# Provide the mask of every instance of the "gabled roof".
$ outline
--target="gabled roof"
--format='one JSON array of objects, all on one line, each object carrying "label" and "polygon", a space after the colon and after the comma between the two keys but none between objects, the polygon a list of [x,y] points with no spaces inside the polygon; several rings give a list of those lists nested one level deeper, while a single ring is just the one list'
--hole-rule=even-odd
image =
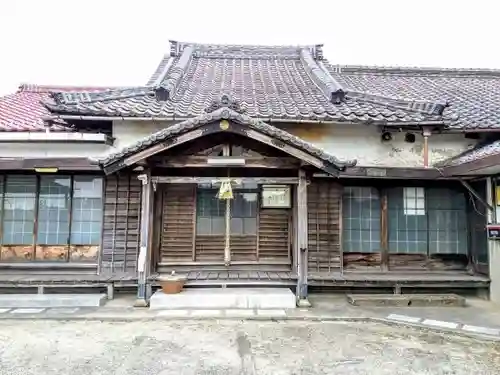
[{"label": "gabled roof", "polygon": [[[50,112],[41,102],[50,98],[50,93],[55,92],[84,91],[88,92],[101,91],[109,88],[65,86],[48,86],[29,84],[24,84],[19,87],[17,92],[6,96],[0,97],[0,131],[10,131],[8,132],[27,131],[33,132],[44,131],[47,129],[43,119],[50,116]],[[51,131],[66,131],[71,130],[62,124],[51,126]]]},{"label": "gabled roof", "polygon": [[162,60],[146,86],[112,91],[100,94],[84,93],[71,96],[60,94],[53,95],[53,101],[45,103],[51,111],[62,118],[68,116],[142,117],[164,119],[185,119],[202,114],[205,107],[225,93],[243,104],[249,116],[266,121],[280,120],[291,121],[339,121],[391,123],[414,123],[429,122],[442,125],[445,118],[441,115],[447,103],[436,98],[431,101],[424,99],[414,100],[403,97],[385,96],[370,93],[348,92],[327,70],[323,63],[322,45],[292,46],[221,45],[172,42],[170,44],[170,53]]},{"label": "gabled roof", "polygon": [[[215,128],[216,132],[224,131],[237,133],[251,138],[255,137],[259,141],[257,133],[273,138],[272,146],[287,151],[275,141],[288,145],[297,150],[308,159],[312,156],[314,166],[331,174],[336,174],[337,172],[356,165],[356,160],[343,161],[315,146],[285,131],[257,119],[252,118],[245,114],[238,102],[230,100],[227,96],[223,95],[219,101],[214,101],[201,115],[170,126],[151,135],[146,137],[139,141],[114,153],[99,161],[106,171],[115,171],[128,165],[126,158],[155,147],[156,153],[180,143],[169,140],[173,138],[202,128],[219,120],[229,120],[236,124],[242,125],[242,129],[234,129],[228,125],[228,129]],[[204,131],[195,133],[197,138],[203,136]],[[115,164],[120,164],[115,167],[107,168]],[[146,156],[154,155],[151,153]]]},{"label": "gabled roof", "polygon": [[382,96],[392,96],[404,98],[408,100],[443,100],[449,103],[443,114],[452,120],[447,122],[450,128],[465,130],[500,129],[500,70],[486,69],[453,69],[431,68],[382,67],[358,66],[341,66],[329,64],[325,64],[329,73],[345,90],[371,93]]}]

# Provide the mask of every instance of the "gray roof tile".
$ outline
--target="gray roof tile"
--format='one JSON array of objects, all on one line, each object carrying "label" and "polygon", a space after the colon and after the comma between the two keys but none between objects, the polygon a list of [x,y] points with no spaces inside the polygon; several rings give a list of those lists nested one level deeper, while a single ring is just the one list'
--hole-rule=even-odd
[{"label": "gray roof tile", "polygon": [[456,156],[452,157],[440,162],[435,164],[436,167],[445,167],[456,166],[467,163],[482,159],[486,157],[500,154],[500,140],[496,140],[487,144],[483,144],[479,145]]},{"label": "gray roof tile", "polygon": [[157,132],[100,160],[99,163],[104,166],[108,166],[128,156],[146,149],[160,142],[163,142],[174,136],[177,136],[221,119],[227,119],[243,125],[249,128],[270,136],[295,147],[311,155],[315,156],[338,170],[343,170],[347,167],[352,167],[356,165],[356,160],[341,161],[334,156],[310,143],[303,140],[298,137],[264,122],[250,117],[244,113],[238,102],[229,100],[227,96],[223,95],[221,99],[214,102],[204,110],[204,113],[200,115],[168,127]]},{"label": "gray roof tile", "polygon": [[62,94],[53,95],[53,102],[47,102],[46,106],[55,114],[132,117],[149,117],[175,119],[183,119],[200,115],[207,106],[224,94],[228,94],[245,106],[247,115],[264,120],[315,121],[392,122],[421,122],[432,121],[441,122],[446,119],[441,116],[441,101],[429,101],[425,98],[414,99],[401,96],[387,95],[381,96],[376,93],[348,92],[343,88],[341,80],[334,79],[323,64],[322,45],[304,46],[267,46],[217,45],[171,42],[170,56],[163,59],[146,86],[112,91],[105,94],[83,93],[69,97]]},{"label": "gray roof tile", "polygon": [[448,102],[449,106],[444,110],[444,117],[448,119],[447,123],[451,128],[468,130],[500,128],[500,70],[478,69],[456,69],[381,67],[353,66],[337,66],[329,64],[325,64],[331,76],[347,91],[351,90],[370,93],[383,96],[395,96],[405,98],[409,100],[427,100]]}]

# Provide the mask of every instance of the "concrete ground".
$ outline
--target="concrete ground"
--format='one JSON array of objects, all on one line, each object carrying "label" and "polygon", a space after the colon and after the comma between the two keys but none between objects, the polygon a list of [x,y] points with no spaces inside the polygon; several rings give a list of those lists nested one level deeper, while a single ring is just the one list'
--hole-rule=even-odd
[{"label": "concrete ground", "polygon": [[396,328],[375,323],[286,321],[282,322],[236,321],[179,321],[103,322],[2,320],[0,324],[0,375],[115,375],[226,374],[278,375],[285,374],[360,374],[381,375],[385,374],[470,375],[491,375],[500,373],[500,343],[482,342],[474,339],[419,331],[408,328]]}]

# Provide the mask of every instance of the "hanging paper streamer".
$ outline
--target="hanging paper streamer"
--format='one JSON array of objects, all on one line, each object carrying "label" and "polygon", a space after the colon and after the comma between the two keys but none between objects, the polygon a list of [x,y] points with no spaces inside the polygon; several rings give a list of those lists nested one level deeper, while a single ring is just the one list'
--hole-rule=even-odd
[{"label": "hanging paper streamer", "polygon": [[231,181],[230,180],[226,180],[221,182],[221,185],[219,191],[217,195],[217,198],[221,200],[226,200],[233,199],[233,194],[232,190]]}]

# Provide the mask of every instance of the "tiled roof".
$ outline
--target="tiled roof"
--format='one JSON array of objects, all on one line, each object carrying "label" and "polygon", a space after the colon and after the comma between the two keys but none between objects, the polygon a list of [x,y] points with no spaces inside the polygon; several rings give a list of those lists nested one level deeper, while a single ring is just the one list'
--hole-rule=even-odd
[{"label": "tiled roof", "polygon": [[99,161],[99,163],[105,167],[124,159],[129,156],[142,151],[159,143],[164,142],[175,136],[177,136],[202,127],[204,125],[223,119],[227,119],[239,124],[245,125],[248,129],[252,129],[277,139],[282,142],[293,146],[301,150],[322,160],[326,171],[332,173],[332,169],[339,170],[345,170],[346,167],[352,167],[356,165],[356,160],[346,161],[341,161],[334,156],[315,146],[283,130],[277,128],[262,121],[250,117],[242,112],[239,103],[230,100],[225,94],[219,101],[214,101],[201,115],[170,126],[142,139],[141,140],[114,153]]},{"label": "tiled roof", "polygon": [[146,117],[176,119],[185,119],[202,114],[204,109],[214,100],[225,94],[242,103],[248,116],[264,120],[317,121],[408,122],[443,122],[441,114],[445,103],[434,97],[433,102],[425,99],[413,100],[392,95],[374,95],[370,93],[347,92],[330,75],[323,64],[322,45],[298,46],[214,45],[171,42],[170,54],[162,60],[146,86],[97,94],[83,93],[76,95],[53,94],[53,102],[46,102],[47,107],[56,114],[63,115],[121,117]]},{"label": "tiled roof", "polygon": [[479,160],[489,156],[500,155],[500,139],[489,143],[480,145],[464,152],[458,155],[445,160],[435,164],[436,167],[448,167],[455,166]]},{"label": "tiled roof", "polygon": [[[43,118],[50,116],[50,111],[40,102],[43,100],[49,100],[51,92],[72,91],[79,91],[83,90],[88,91],[104,90],[104,88],[90,87],[56,86],[45,86],[29,84],[24,84],[19,87],[17,92],[6,96],[0,97],[0,131],[7,131],[11,132],[20,131],[45,131],[46,129]],[[53,125],[50,130],[61,131],[66,131],[70,129],[60,125]]]},{"label": "tiled roof", "polygon": [[444,111],[445,117],[456,118],[448,123],[451,128],[472,130],[481,129],[500,128],[500,70],[476,69],[405,68],[399,67],[338,66],[325,64],[331,76],[347,91],[353,90],[381,95],[402,97],[412,100],[443,100],[451,104]]}]

